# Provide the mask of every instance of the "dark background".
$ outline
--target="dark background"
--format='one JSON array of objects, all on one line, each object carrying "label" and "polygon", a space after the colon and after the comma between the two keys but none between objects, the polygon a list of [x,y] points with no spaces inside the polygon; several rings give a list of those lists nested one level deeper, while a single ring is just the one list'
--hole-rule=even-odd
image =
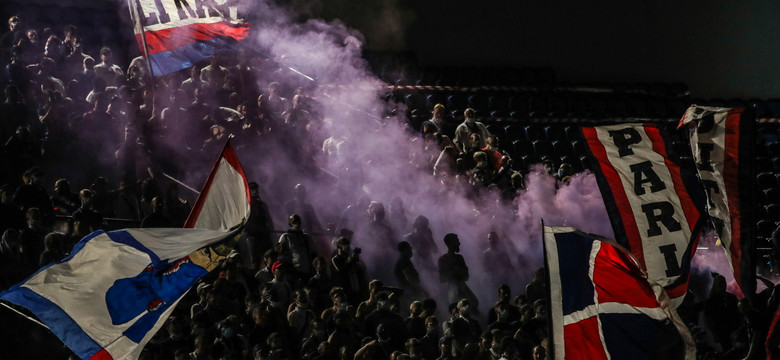
[{"label": "dark background", "polygon": [[[692,96],[706,98],[765,98],[780,97],[780,88],[777,84],[780,60],[780,26],[775,18],[780,12],[780,1],[731,2],[727,1],[666,1],[644,2],[611,0],[593,1],[540,1],[388,0],[281,0],[282,4],[299,14],[301,22],[316,16],[329,20],[338,19],[364,33],[367,49],[385,51],[410,51],[416,54],[421,66],[482,66],[549,67],[554,69],[558,82],[683,82],[689,85]],[[39,24],[71,20],[83,30],[91,23],[94,33],[84,34],[86,44],[99,48],[101,43],[112,43],[129,56],[139,53],[130,34],[127,11],[112,0],[37,0],[31,1],[5,0],[0,3],[3,31],[10,15],[16,12],[32,14]]]}]

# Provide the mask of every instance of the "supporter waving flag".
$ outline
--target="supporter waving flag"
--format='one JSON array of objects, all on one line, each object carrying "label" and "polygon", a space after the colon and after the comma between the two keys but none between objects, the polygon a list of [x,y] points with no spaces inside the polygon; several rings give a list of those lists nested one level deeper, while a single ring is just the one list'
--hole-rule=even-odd
[{"label": "supporter waving flag", "polygon": [[679,359],[692,360],[696,358],[695,344],[689,332],[675,311],[662,287],[648,278],[629,252],[617,244],[570,228],[544,226],[545,262],[549,271],[550,297],[550,312],[553,359],[628,359],[632,360],[653,359]]},{"label": "supporter waving flag", "polygon": [[99,231],[89,235],[80,241],[66,259],[42,268],[28,279],[0,294],[1,299],[27,308],[45,324],[81,359],[136,359],[144,346],[162,326],[180,300],[198,279],[214,269],[230,250],[232,241],[248,218],[250,208],[248,184],[243,171],[229,143],[223,151],[209,178],[190,216],[184,229],[130,229],[107,232]]},{"label": "supporter waving flag", "polygon": [[650,278],[663,286],[676,305],[682,302],[687,290],[690,262],[696,248],[700,233],[699,228],[701,190],[693,175],[687,176],[680,167],[669,159],[663,134],[655,124],[619,124],[610,126],[588,127],[582,129],[591,153],[598,163],[594,170],[610,218],[617,242],[631,251]]},{"label": "supporter waving flag", "polygon": [[741,108],[728,108],[692,106],[688,109],[678,125],[689,129],[690,141],[699,176],[706,192],[708,203],[708,215],[717,233],[734,273],[734,278],[748,297],[755,292],[755,269],[753,252],[754,210],[755,203],[752,198],[754,193],[753,148],[754,121],[753,113]]},{"label": "supporter waving flag", "polygon": [[141,51],[149,61],[153,75],[159,76],[190,67],[197,63],[214,55],[221,50],[232,48],[234,43],[247,37],[249,33],[249,24],[238,20],[237,5],[230,2],[202,1],[192,1],[128,0],[131,17],[135,25],[134,30]]}]

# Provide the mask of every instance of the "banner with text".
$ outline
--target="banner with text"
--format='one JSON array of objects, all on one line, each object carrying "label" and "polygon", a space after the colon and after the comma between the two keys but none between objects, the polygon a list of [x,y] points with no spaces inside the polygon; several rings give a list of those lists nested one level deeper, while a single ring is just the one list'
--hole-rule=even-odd
[{"label": "banner with text", "polygon": [[668,159],[665,140],[656,124],[620,124],[607,126],[587,127],[582,129],[591,153],[599,163],[595,170],[599,186],[618,242],[634,254],[651,279],[662,285],[677,306],[681,302],[687,290],[690,262],[695,251],[699,236],[699,221],[701,208],[690,194],[698,185],[691,179],[684,180],[680,167]]},{"label": "banner with text", "polygon": [[154,76],[159,76],[190,67],[222,50],[232,49],[236,41],[246,38],[249,33],[249,24],[239,20],[238,7],[235,2],[224,0],[205,1],[197,0],[191,2],[175,0],[127,0],[137,40],[142,52],[150,63]]},{"label": "banner with text", "polygon": [[686,112],[680,122],[678,127],[688,127],[691,147],[698,173],[707,196],[709,218],[720,239],[737,281],[745,295],[749,296],[755,293],[755,270],[752,241],[754,228],[753,193],[753,147],[754,121],[752,112],[739,108],[704,107],[693,105]]}]

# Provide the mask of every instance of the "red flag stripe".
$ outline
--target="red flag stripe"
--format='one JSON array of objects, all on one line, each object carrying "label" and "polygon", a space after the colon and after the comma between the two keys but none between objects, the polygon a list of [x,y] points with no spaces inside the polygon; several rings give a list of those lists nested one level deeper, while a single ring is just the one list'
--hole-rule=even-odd
[{"label": "red flag stripe", "polygon": [[[144,33],[149,55],[171,50],[199,41],[206,41],[221,37],[227,37],[239,40],[246,38],[249,33],[249,24],[245,23],[235,24],[228,22],[219,22],[215,23],[200,23],[154,31],[145,31]],[[141,49],[143,49],[143,45],[140,34],[136,34],[136,39]]]},{"label": "red flag stripe", "polygon": [[629,243],[630,249],[637,259],[642,269],[646,271],[646,265],[644,255],[643,246],[632,208],[625,193],[623,185],[619,175],[612,164],[609,161],[604,145],[598,137],[597,132],[595,128],[583,128],[582,131],[595,158],[597,159],[603,175],[607,180],[612,191],[615,203],[619,210],[624,230]]},{"label": "red flag stripe", "polygon": [[729,248],[734,276],[738,284],[742,287],[741,271],[740,267],[742,254],[741,249],[740,195],[738,170],[739,166],[740,122],[740,118],[743,112],[742,108],[729,110],[725,125],[726,129],[725,134],[723,168],[723,174],[725,189],[728,199],[728,209],[730,217],[731,227],[731,243]]},{"label": "red flag stripe", "polygon": [[225,145],[219,158],[215,164],[210,174],[202,191],[199,195],[183,227],[186,228],[192,228],[195,224],[208,196],[208,193],[218,169],[223,159],[240,174],[243,179],[247,201],[251,202],[251,197],[249,192],[249,188],[245,173],[229,141]]}]

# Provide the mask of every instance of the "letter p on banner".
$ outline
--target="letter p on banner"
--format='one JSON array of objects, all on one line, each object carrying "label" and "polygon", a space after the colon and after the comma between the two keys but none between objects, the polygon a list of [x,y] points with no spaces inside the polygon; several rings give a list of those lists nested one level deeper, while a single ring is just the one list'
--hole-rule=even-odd
[{"label": "letter p on banner", "polygon": [[687,289],[690,262],[699,239],[699,222],[703,201],[694,173],[682,169],[668,158],[665,137],[655,124],[620,124],[594,127],[584,127],[582,131],[591,154],[598,164],[594,170],[617,241],[632,252],[650,278],[664,287],[675,305],[681,304]]}]

